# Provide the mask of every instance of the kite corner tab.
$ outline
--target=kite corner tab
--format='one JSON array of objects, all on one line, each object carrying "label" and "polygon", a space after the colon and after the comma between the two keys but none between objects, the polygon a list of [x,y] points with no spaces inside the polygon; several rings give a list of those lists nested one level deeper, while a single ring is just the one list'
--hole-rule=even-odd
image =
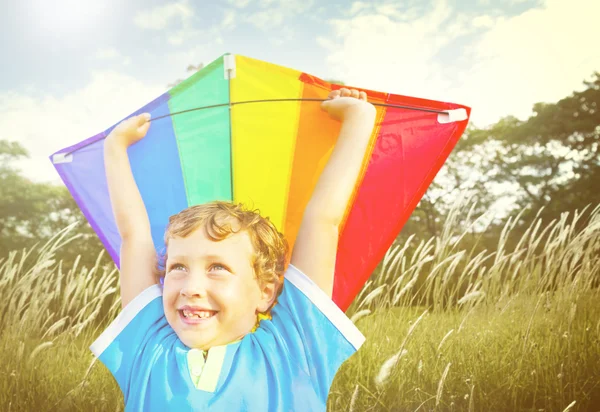
[{"label": "kite corner tab", "polygon": [[57,153],[59,154],[55,154],[52,156],[52,160],[53,164],[57,164],[68,163],[72,162],[73,158],[72,154],[66,153]]},{"label": "kite corner tab", "polygon": [[467,111],[463,108],[458,108],[460,109],[448,110],[443,113],[439,113],[437,117],[438,122],[442,124],[449,123],[466,120],[468,118]]},{"label": "kite corner tab", "polygon": [[227,80],[232,79],[236,77],[236,69],[235,56],[231,54],[228,54],[223,56],[224,60],[224,78]]}]

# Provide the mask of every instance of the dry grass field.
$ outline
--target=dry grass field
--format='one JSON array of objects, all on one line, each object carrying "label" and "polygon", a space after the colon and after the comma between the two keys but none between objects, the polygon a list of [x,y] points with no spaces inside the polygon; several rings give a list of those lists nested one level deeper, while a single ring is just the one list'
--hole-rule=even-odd
[{"label": "dry grass field", "polygon": [[[476,252],[473,229],[482,222],[472,219],[471,224],[457,231],[458,209],[449,215],[442,235],[429,241],[395,244],[348,312],[368,339],[362,349],[341,367],[330,391],[328,410],[339,411],[600,411],[600,207],[580,213],[565,214],[550,222],[535,221],[510,251],[506,245],[517,219],[508,220],[495,250]],[[121,392],[108,371],[94,359],[87,347],[119,311],[118,274],[113,266],[65,267],[55,257],[69,241],[69,227],[46,244],[27,251],[16,251],[0,263],[0,410],[5,411],[42,411],[51,410],[114,411],[123,409]]]}]

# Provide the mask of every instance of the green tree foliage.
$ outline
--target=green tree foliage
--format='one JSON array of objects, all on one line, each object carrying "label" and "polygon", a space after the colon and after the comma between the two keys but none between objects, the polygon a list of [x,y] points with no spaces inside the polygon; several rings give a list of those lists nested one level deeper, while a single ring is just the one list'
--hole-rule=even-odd
[{"label": "green tree foliage", "polygon": [[563,212],[583,208],[589,204],[595,205],[600,203],[600,191],[597,186],[600,181],[600,73],[595,73],[593,81],[585,82],[585,90],[574,93],[554,104],[537,103],[533,106],[533,116],[523,122],[511,116],[503,119],[488,129],[474,131],[474,140],[481,142],[493,140],[499,143],[500,147],[494,160],[494,180],[498,183],[508,183],[519,189],[516,199],[517,208],[529,209],[523,216],[523,222],[531,221],[538,209],[545,207],[541,215],[546,221],[558,216]]},{"label": "green tree foliage", "polygon": [[[468,128],[403,229],[400,242],[414,234],[417,240],[439,235],[444,220],[460,196],[470,192],[478,202],[473,214],[477,216],[491,208],[491,215],[497,215],[493,205],[504,196],[510,196],[512,205],[509,211],[523,211],[517,230],[523,230],[539,215],[547,223],[564,212],[583,209],[588,204],[594,206],[600,203],[600,192],[597,188],[600,181],[600,74],[596,73],[592,81],[584,82],[585,90],[574,93],[556,103],[536,103],[533,108],[533,115],[525,121],[509,116],[484,129]],[[497,219],[474,237],[473,242],[479,242],[481,248],[493,249],[504,223]],[[461,224],[469,211],[465,210],[456,223]]]},{"label": "green tree foliage", "polygon": [[14,165],[15,161],[27,157],[29,153],[18,143],[4,140],[0,140],[0,258],[7,256],[10,251],[25,248],[30,248],[33,244],[44,242],[60,230],[70,224],[76,225],[73,232],[77,237],[72,243],[70,247],[63,248],[58,258],[63,260],[68,264],[74,261],[78,254],[82,254],[82,263],[93,267],[95,258],[102,247],[100,242],[87,223],[67,189],[63,186],[33,182],[24,176]]}]

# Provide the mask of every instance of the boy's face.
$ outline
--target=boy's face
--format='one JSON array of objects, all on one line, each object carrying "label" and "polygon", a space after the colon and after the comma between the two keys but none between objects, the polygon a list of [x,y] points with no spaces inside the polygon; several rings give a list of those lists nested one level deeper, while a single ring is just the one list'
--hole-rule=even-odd
[{"label": "boy's face", "polygon": [[251,264],[254,252],[248,232],[239,232],[217,243],[206,236],[203,226],[185,238],[173,238],[169,240],[163,292],[163,300],[166,319],[184,344],[191,348],[203,349],[226,344],[239,339],[251,331],[255,324],[257,311],[265,311],[269,306],[274,294],[273,284],[260,287]]}]

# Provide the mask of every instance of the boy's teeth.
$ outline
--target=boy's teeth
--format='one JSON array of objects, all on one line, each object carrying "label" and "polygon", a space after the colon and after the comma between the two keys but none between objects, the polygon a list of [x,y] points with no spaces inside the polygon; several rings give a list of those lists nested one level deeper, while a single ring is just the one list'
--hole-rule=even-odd
[{"label": "boy's teeth", "polygon": [[184,317],[189,318],[207,318],[211,317],[214,313],[215,312],[205,311],[195,311],[197,312],[190,311],[186,309],[187,310],[183,310],[183,313]]}]

